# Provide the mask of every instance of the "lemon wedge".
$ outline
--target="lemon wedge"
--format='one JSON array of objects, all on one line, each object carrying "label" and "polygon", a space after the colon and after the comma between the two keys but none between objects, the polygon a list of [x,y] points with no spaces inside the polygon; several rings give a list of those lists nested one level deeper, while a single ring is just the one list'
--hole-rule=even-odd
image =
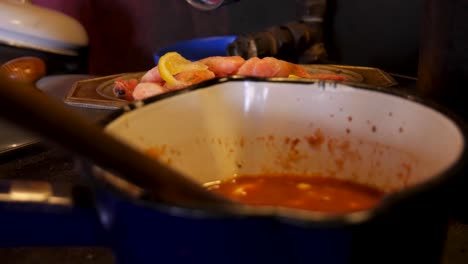
[{"label": "lemon wedge", "polygon": [[195,70],[205,70],[209,67],[200,62],[192,62],[184,58],[183,56],[176,52],[169,52],[160,57],[158,65],[158,69],[161,77],[166,83],[168,88],[176,86],[181,83],[174,76],[179,73],[186,71]]},{"label": "lemon wedge", "polygon": [[297,79],[303,79],[301,77],[291,74],[290,75],[289,73],[288,78]]}]

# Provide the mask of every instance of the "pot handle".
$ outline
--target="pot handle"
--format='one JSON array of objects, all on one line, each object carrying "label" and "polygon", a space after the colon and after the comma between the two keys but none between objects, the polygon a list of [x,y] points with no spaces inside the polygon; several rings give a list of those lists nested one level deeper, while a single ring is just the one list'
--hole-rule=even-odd
[{"label": "pot handle", "polygon": [[27,181],[5,180],[0,182],[0,246],[16,247],[21,246],[106,246],[105,232],[100,222],[94,204],[90,190],[85,187],[77,186],[54,184],[38,181]]}]

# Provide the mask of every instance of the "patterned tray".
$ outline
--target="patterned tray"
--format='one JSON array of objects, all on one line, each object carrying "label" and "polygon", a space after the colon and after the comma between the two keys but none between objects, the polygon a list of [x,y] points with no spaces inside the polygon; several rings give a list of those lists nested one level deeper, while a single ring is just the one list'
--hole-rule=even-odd
[{"label": "patterned tray", "polygon": [[[118,78],[140,78],[145,72],[138,72],[136,73],[125,73],[101,77],[80,81],[76,82],[64,99],[64,103],[74,106],[112,110],[122,107],[129,102],[115,97],[112,95],[112,88],[114,81]],[[398,84],[389,74],[377,68],[340,65],[301,65],[311,74],[320,73],[337,74],[343,76],[347,82],[362,84],[378,87],[390,87]]]}]

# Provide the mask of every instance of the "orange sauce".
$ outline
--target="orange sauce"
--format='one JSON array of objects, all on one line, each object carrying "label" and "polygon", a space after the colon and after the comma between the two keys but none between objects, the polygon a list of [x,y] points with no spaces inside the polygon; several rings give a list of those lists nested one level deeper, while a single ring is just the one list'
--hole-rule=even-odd
[{"label": "orange sauce", "polygon": [[233,178],[205,185],[209,190],[242,203],[255,206],[276,206],[308,210],[329,213],[345,213],[363,210],[374,207],[381,200],[385,193],[377,189],[368,186],[346,181],[331,178],[323,177],[299,175],[244,175]]}]

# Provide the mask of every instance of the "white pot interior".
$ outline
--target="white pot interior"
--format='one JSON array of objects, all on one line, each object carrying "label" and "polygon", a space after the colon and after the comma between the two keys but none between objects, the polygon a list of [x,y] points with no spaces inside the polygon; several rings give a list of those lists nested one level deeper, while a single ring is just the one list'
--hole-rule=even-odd
[{"label": "white pot interior", "polygon": [[398,190],[419,183],[436,176],[452,165],[460,157],[465,143],[461,132],[454,122],[438,112],[418,103],[389,94],[376,91],[350,87],[346,85],[242,81],[231,81],[160,100],[123,115],[108,125],[105,130],[143,151],[152,148],[160,160],[190,177],[201,184],[244,174],[270,174],[289,173],[326,176],[355,181],[377,187],[386,191]]}]

